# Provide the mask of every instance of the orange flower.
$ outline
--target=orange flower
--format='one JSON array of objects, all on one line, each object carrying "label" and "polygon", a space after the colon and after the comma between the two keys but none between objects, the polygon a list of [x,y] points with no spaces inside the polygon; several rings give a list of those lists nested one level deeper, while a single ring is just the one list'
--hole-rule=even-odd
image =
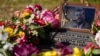
[{"label": "orange flower", "polygon": [[28,8],[27,7],[24,11],[24,12],[31,13],[33,13],[31,12],[33,11]]},{"label": "orange flower", "polygon": [[26,12],[24,12],[19,16],[22,18],[29,18],[30,17],[30,13]]},{"label": "orange flower", "polygon": [[23,37],[21,36],[25,36],[25,33],[23,31],[19,31],[18,36]]}]

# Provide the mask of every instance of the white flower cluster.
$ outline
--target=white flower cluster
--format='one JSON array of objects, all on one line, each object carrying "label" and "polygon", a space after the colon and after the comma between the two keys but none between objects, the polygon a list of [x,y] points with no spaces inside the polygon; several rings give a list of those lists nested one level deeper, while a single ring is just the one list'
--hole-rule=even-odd
[{"label": "white flower cluster", "polygon": [[[8,43],[6,42],[8,37],[8,33],[4,31],[4,26],[0,26],[0,41],[3,46],[3,49],[6,50],[12,50],[12,49],[14,45],[10,43]],[[0,55],[1,56],[1,53]]]},{"label": "white flower cluster", "polygon": [[100,46],[100,29],[96,34],[95,38],[96,44]]},{"label": "white flower cluster", "polygon": [[10,43],[6,43],[3,47],[3,49],[7,50],[11,50],[9,51],[13,50],[14,45],[13,45]]},{"label": "white flower cluster", "polygon": [[6,41],[8,37],[8,33],[4,31],[4,26],[0,26],[0,40],[2,44]]}]

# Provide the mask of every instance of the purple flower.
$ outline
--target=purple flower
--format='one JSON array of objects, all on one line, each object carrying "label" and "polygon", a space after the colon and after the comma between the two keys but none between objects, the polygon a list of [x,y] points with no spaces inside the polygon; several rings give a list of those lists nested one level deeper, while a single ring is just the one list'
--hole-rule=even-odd
[{"label": "purple flower", "polygon": [[72,50],[70,48],[66,47],[64,47],[64,49],[63,47],[61,51],[63,56],[66,55],[72,54]]},{"label": "purple flower", "polygon": [[57,48],[61,50],[59,51],[61,54],[63,56],[67,55],[72,54],[72,50],[68,47],[61,43],[57,43],[56,46],[59,47]]},{"label": "purple flower", "polygon": [[42,6],[38,4],[35,4],[34,7],[34,9],[36,9],[40,11],[42,11]]},{"label": "purple flower", "polygon": [[17,46],[15,46],[13,50],[14,50],[14,55],[17,56],[31,56],[32,54],[36,54],[38,51],[35,46],[34,46],[31,44],[22,43],[18,44]]}]

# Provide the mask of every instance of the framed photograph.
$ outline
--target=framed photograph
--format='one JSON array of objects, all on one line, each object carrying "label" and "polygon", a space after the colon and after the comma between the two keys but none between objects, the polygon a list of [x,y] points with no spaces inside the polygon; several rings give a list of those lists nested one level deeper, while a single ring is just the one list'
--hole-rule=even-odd
[{"label": "framed photograph", "polygon": [[94,21],[95,13],[95,8],[94,7],[90,7],[75,5],[69,5],[66,3],[64,3],[61,7],[61,28],[65,28],[73,30],[77,30],[80,31],[78,30],[82,31],[83,30],[84,31],[85,30],[89,31],[91,28],[92,22]]}]

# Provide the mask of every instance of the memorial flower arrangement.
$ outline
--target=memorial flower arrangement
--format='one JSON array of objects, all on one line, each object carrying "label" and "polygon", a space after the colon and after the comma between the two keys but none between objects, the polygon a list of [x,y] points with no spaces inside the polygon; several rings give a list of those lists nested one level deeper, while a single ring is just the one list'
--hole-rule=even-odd
[{"label": "memorial flower arrangement", "polygon": [[[44,11],[42,8],[39,4],[37,4],[33,6],[31,5],[26,6],[26,8],[24,10],[20,11],[16,11],[15,10],[14,15],[11,20],[8,20],[0,21],[0,56],[64,56],[72,54],[72,51],[73,50],[69,49],[70,48],[60,43],[56,44],[55,43],[56,48],[52,48],[52,50],[44,51],[40,52],[40,51],[37,47],[39,43],[41,38],[46,38],[45,35],[45,33],[48,33],[44,30],[46,30],[46,28],[50,28],[55,29],[59,28],[60,24],[59,20],[57,19],[59,18],[57,13],[57,15],[51,11],[46,9]],[[76,48],[77,49],[73,51],[75,52],[80,49]],[[77,53],[80,55],[80,52]],[[74,56],[75,54],[75,53],[73,54]]]},{"label": "memorial flower arrangement", "polygon": [[41,38],[46,38],[45,33],[49,33],[45,30],[49,30],[46,28],[54,29],[58,29],[60,26],[59,15],[54,13],[53,11],[45,9],[42,8],[41,5],[37,4],[33,5],[29,5],[25,7],[26,8],[21,11],[15,11],[13,16],[11,20],[8,20],[0,21],[0,56],[91,56],[100,54],[100,31],[98,30],[96,29],[99,29],[100,25],[99,24],[100,22],[98,21],[94,24],[92,25],[97,27],[95,28],[97,31],[95,32],[97,32],[94,40],[96,41],[89,43],[88,42],[84,48],[85,49],[80,49],[77,47],[73,47],[75,48],[71,49],[67,46],[63,44],[59,43],[57,43],[55,44],[56,48],[52,48],[52,50],[44,51],[41,52],[37,47],[39,45]]},{"label": "memorial flower arrangement", "polygon": [[15,10],[14,15],[11,20],[8,20],[0,21],[0,56],[33,56],[31,55],[35,56],[32,54],[37,54],[39,52],[36,47],[37,44],[38,46],[40,39],[38,38],[45,38],[45,32],[46,34],[45,30],[46,26],[48,28],[56,29],[59,28],[60,23],[58,19],[56,18],[54,13],[52,11],[45,9],[44,11],[42,8],[39,4],[37,4],[33,5],[34,6],[30,5],[26,6],[24,10],[20,11],[16,11]]}]

